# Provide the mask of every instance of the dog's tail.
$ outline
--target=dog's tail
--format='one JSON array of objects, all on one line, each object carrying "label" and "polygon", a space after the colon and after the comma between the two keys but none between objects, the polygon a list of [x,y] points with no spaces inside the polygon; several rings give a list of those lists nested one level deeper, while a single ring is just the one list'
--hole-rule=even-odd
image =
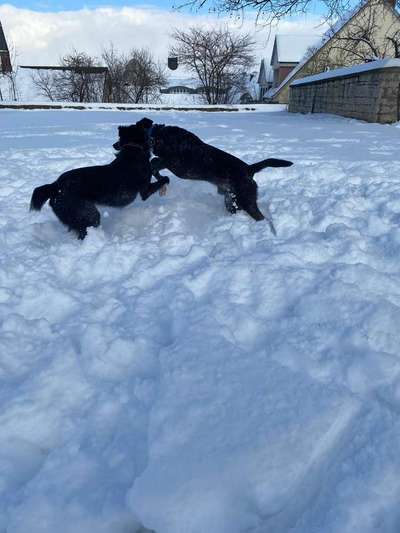
[{"label": "dog's tail", "polygon": [[30,210],[40,211],[46,201],[50,199],[54,194],[57,190],[57,187],[54,182],[53,184],[48,184],[35,188],[32,195],[30,205]]},{"label": "dog's tail", "polygon": [[268,158],[259,162],[249,165],[250,170],[252,174],[252,175],[260,171],[265,168],[270,167],[288,167],[294,164],[290,161],[279,159],[272,158]]}]

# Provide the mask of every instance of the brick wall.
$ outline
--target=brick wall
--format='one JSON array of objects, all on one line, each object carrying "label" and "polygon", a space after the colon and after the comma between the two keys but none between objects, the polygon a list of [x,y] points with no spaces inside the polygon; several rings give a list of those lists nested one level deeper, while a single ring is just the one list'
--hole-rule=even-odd
[{"label": "brick wall", "polygon": [[279,69],[279,74],[278,85],[282,83],[282,82],[288,75],[293,69],[296,65],[295,63],[294,65],[288,66],[280,66]]},{"label": "brick wall", "polygon": [[[376,61],[376,69],[371,62],[371,69],[363,72],[350,72],[352,69],[340,69],[343,75],[338,76],[334,73],[340,71],[331,71],[325,79],[315,79],[317,76],[297,80],[290,88],[289,107],[289,112],[312,113],[330,113],[372,122],[387,123],[392,123],[400,120],[400,61],[398,66],[381,66],[386,61]],[[390,65],[397,60],[391,60]]]}]

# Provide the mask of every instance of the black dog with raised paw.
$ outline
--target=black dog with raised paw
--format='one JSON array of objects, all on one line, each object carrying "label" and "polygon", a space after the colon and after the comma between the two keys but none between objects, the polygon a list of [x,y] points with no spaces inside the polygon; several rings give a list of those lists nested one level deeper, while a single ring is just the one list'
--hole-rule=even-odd
[{"label": "black dog with raised paw", "polygon": [[[87,227],[98,227],[100,223],[100,214],[95,204],[116,207],[123,207],[133,202],[139,193],[143,201],[166,185],[170,180],[166,177],[151,184],[152,171],[150,163],[150,150],[148,137],[145,131],[140,127],[133,126],[129,128],[130,141],[124,144],[123,148],[112,162],[106,165],[86,167],[71,170],[62,174],[55,182],[38,187],[33,192],[30,206],[31,210],[40,210],[47,200],[60,221],[77,234],[79,239],[84,239],[87,234]],[[118,133],[123,136],[125,127],[121,126]]]},{"label": "black dog with raised paw", "polygon": [[[259,209],[257,203],[257,184],[253,178],[254,174],[268,167],[287,167],[293,164],[289,161],[271,158],[252,164],[248,164],[228,153],[204,142],[194,134],[180,127],[154,124],[150,119],[144,118],[136,123],[136,126],[143,128],[149,138],[155,158],[151,161],[153,174],[157,179],[161,179],[160,170],[167,169],[180,178],[186,179],[207,181],[217,186],[219,194],[225,195],[225,206],[229,212],[234,213],[239,209],[244,209],[254,220],[261,220],[265,218]],[[118,142],[114,144],[114,148],[121,149],[129,140],[129,128],[124,131],[125,136],[120,138]]]}]

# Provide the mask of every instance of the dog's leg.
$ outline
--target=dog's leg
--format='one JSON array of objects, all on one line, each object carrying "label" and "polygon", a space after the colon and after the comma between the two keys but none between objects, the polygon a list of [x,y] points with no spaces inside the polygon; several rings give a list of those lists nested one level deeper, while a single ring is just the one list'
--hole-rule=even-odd
[{"label": "dog's leg", "polygon": [[50,205],[59,220],[71,230],[75,232],[79,239],[83,240],[87,234],[87,227],[98,227],[100,224],[100,214],[94,203],[72,195],[63,192],[50,199]]},{"label": "dog's leg", "polygon": [[236,196],[233,192],[229,191],[224,191],[224,196],[225,206],[228,212],[234,215],[237,211],[241,209],[238,204]]},{"label": "dog's leg", "polygon": [[156,157],[150,161],[152,171],[152,175],[158,180],[162,180],[166,177],[160,174],[160,170],[162,170],[166,168],[164,164],[160,158]]},{"label": "dog's leg", "polygon": [[273,220],[272,215],[269,208],[269,204],[267,204],[265,210],[265,218],[267,221],[269,225],[271,231],[274,236],[277,236],[277,233],[274,224]]},{"label": "dog's leg", "polygon": [[246,204],[248,205],[243,205],[243,210],[245,210],[254,220],[259,221],[264,220],[265,218],[261,211],[259,209],[257,205],[258,204]]},{"label": "dog's leg", "polygon": [[244,179],[236,184],[235,193],[236,191],[238,205],[251,216],[254,220],[259,221],[266,219],[259,209],[257,203],[257,185],[255,181],[251,179]]},{"label": "dog's leg", "polygon": [[234,214],[241,209],[238,203],[236,195],[233,191],[228,189],[225,187],[221,186],[217,186],[217,193],[224,196],[224,201],[226,209],[229,213]]},{"label": "dog's leg", "polygon": [[150,183],[144,187],[139,191],[141,197],[143,201],[147,200],[151,195],[160,190],[161,191],[169,182],[169,178],[167,177],[160,176],[160,179],[156,182]]}]

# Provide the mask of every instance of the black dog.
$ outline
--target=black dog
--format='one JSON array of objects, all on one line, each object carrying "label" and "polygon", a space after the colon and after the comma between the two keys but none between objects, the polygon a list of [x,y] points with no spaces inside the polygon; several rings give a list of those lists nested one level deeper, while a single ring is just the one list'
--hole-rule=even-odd
[{"label": "black dog", "polygon": [[[79,239],[84,239],[87,234],[87,227],[97,227],[100,223],[100,214],[95,204],[117,207],[123,207],[133,202],[139,192],[143,201],[169,183],[169,179],[165,177],[155,183],[151,183],[152,172],[150,162],[150,153],[148,137],[142,128],[133,126],[129,128],[130,140],[117,155],[115,160],[106,165],[79,168],[63,173],[55,182],[38,187],[33,192],[30,206],[31,210],[40,210],[48,199],[54,212],[61,222],[71,230],[76,232]],[[119,127],[119,133],[123,135],[124,127]]]},{"label": "black dog", "polygon": [[[163,169],[167,169],[182,179],[204,180],[210,182],[217,186],[219,193],[225,195],[225,205],[229,212],[234,213],[239,209],[243,209],[253,218],[258,221],[265,218],[257,206],[257,185],[253,178],[254,174],[267,167],[288,167],[294,163],[288,161],[270,158],[250,165],[230,154],[203,142],[200,138],[187,130],[174,126],[154,125],[150,119],[145,118],[136,123],[136,127],[141,127],[147,134],[150,140],[155,157],[151,162],[153,174],[158,180],[164,178],[158,173]],[[116,150],[120,149],[130,141],[130,131],[134,132],[134,126],[125,128],[118,142],[113,145]]]}]

